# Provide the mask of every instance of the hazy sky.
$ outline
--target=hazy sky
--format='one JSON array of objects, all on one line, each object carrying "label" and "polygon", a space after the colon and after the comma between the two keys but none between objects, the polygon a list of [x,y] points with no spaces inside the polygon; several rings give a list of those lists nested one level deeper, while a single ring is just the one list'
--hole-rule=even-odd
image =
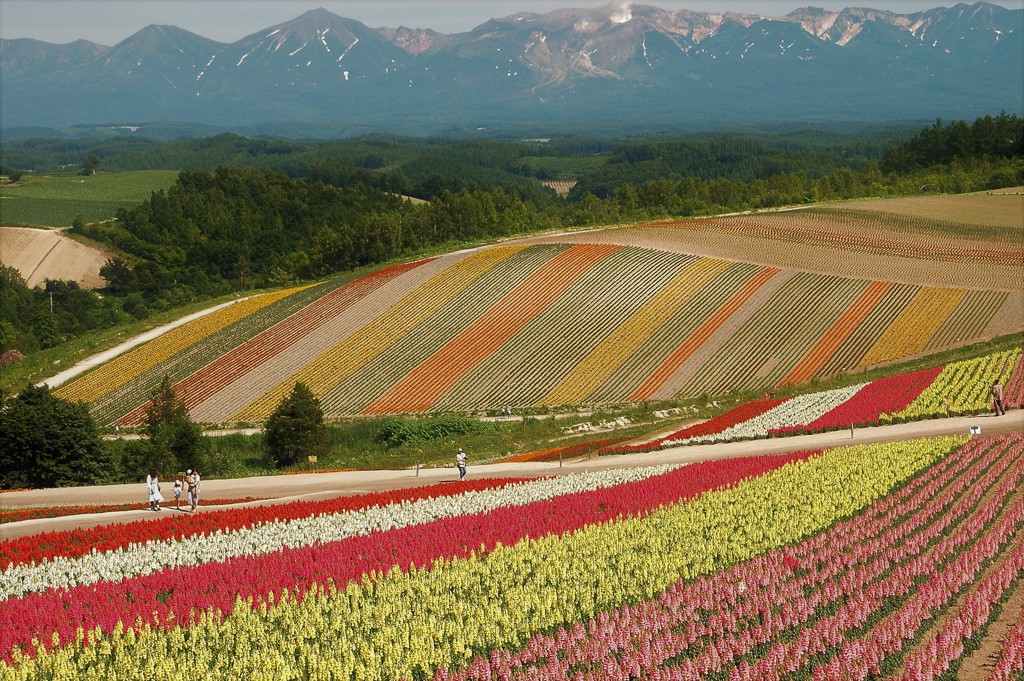
[{"label": "hazy sky", "polygon": [[[82,38],[104,45],[113,45],[150,24],[173,25],[221,42],[233,42],[264,28],[293,19],[309,10],[322,7],[340,16],[357,20],[371,27],[391,27],[430,28],[443,33],[456,33],[470,30],[491,18],[507,16],[522,11],[541,13],[568,7],[596,7],[609,4],[608,0],[0,0],[0,38],[31,38],[59,44]],[[838,9],[850,6],[884,9],[899,13],[909,13],[942,6],[953,6],[958,0],[776,0],[646,0],[642,4],[669,9],[689,9],[697,11],[733,11],[758,13],[768,16],[782,16],[797,8],[809,6]],[[996,0],[995,4],[1012,9],[1024,9],[1024,0]]]}]

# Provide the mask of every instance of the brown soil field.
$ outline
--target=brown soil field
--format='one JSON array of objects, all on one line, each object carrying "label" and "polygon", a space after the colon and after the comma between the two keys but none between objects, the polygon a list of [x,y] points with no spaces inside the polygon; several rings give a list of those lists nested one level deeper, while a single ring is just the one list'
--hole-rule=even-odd
[{"label": "brown soil field", "polygon": [[1024,292],[1024,194],[1009,188],[1001,193],[873,200],[787,210],[632,225],[602,230],[531,238],[530,242],[556,241],[612,243],[660,249],[830,275],[933,286]]},{"label": "brown soil field", "polygon": [[53,230],[6,227],[0,227],[0,262],[17,269],[30,288],[39,285],[46,279],[74,280],[84,288],[101,288],[106,282],[99,276],[99,269],[111,254],[83,245]]},{"label": "brown soil field", "polygon": [[879,200],[856,201],[840,204],[844,208],[859,210],[882,210],[886,212],[925,218],[934,218],[938,216],[947,221],[970,223],[983,226],[1016,228],[1024,235],[1024,186],[991,191],[957,195],[929,196]]}]

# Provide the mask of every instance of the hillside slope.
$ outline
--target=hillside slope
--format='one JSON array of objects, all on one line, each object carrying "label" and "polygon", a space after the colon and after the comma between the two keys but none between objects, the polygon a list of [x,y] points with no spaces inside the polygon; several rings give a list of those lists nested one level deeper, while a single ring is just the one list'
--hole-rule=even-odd
[{"label": "hillside slope", "polygon": [[102,288],[106,283],[99,274],[99,270],[110,255],[97,249],[86,246],[62,235],[59,231],[8,227],[0,227],[0,263],[16,268],[29,287],[41,286],[45,279],[74,280],[84,288]]},{"label": "hillside slope", "polygon": [[926,217],[945,214],[934,199],[915,210],[886,202],[641,225],[527,239],[390,267],[356,279],[340,279],[254,297],[187,324],[56,390],[59,396],[86,401],[99,422],[128,426],[141,422],[149,393],[166,373],[198,422],[256,422],[265,419],[298,380],[310,385],[330,417],[395,413],[610,403],[770,388],[882,364],[1020,330],[1024,314],[1024,251],[1008,201],[1024,201],[1020,195],[975,195],[974,224]]}]

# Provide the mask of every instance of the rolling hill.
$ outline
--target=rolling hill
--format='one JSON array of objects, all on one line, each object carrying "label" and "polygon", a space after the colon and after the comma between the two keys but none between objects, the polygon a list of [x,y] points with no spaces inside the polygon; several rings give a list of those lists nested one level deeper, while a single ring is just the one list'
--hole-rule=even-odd
[{"label": "rolling hill", "polygon": [[770,388],[882,364],[1021,330],[1024,290],[1020,224],[1012,217],[1022,195],[1007,193],[923,199],[917,203],[883,201],[677,222],[653,223],[525,239],[388,267],[357,278],[348,277],[256,296],[195,320],[55,390],[58,396],[87,402],[99,423],[129,426],[141,422],[150,392],[166,373],[195,420],[207,423],[258,422],[266,418],[296,381],[306,382],[321,400],[328,417],[622,402]]}]

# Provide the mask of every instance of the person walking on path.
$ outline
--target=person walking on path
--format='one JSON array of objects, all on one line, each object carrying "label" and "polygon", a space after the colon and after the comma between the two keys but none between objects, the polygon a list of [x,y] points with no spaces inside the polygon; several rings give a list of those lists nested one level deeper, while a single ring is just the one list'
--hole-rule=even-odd
[{"label": "person walking on path", "polygon": [[464,479],[466,472],[467,457],[463,449],[461,447],[457,449],[456,461],[456,465],[459,471],[460,480]]},{"label": "person walking on path", "polygon": [[1003,387],[999,381],[996,381],[992,386],[990,390],[990,395],[992,396],[995,415],[999,416],[1005,414],[1005,409],[1003,403]]},{"label": "person walking on path", "polygon": [[158,475],[156,469],[150,469],[146,482],[149,495],[149,499],[150,509],[154,511],[161,511],[160,503],[164,500],[160,491]]},{"label": "person walking on path", "polygon": [[188,498],[191,509],[191,513],[195,511],[199,503],[200,485],[200,476],[197,470],[191,469],[187,470],[188,480]]}]

